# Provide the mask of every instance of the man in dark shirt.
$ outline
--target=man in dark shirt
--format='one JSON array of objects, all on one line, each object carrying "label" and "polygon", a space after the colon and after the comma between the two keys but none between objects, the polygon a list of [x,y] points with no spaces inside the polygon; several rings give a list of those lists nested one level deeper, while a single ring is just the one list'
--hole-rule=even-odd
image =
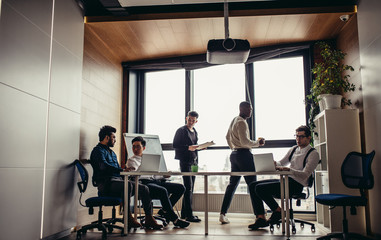
[{"label": "man in dark shirt", "polygon": [[[198,113],[194,111],[189,111],[186,120],[186,125],[179,128],[176,132],[173,142],[173,146],[175,150],[175,159],[178,159],[180,162],[180,168],[181,172],[191,172],[191,166],[198,163],[198,155],[196,150],[198,146],[197,144],[198,138],[197,132],[194,126],[197,122],[198,117]],[[192,198],[194,186],[195,176],[183,176],[184,185],[186,189],[184,195],[182,205],[181,218],[185,219],[190,222],[198,222],[202,221],[198,217],[193,215],[192,206]]]},{"label": "man in dark shirt", "polygon": [[[120,174],[123,170],[118,163],[116,153],[109,148],[114,146],[116,142],[116,129],[110,126],[103,126],[99,132],[99,142],[97,146],[95,146],[91,153],[90,161],[94,171],[93,176],[93,182],[98,188],[98,192],[100,196],[113,196],[123,198],[124,196],[124,181]],[[156,222],[152,215],[152,202],[149,191],[147,186],[140,184],[138,190],[142,201],[145,213],[145,226],[146,228],[160,229],[164,227]],[[128,222],[129,220],[129,226],[135,228],[141,226],[132,216],[129,211]],[[129,182],[129,191],[128,195],[130,196],[134,191],[135,184]]]}]

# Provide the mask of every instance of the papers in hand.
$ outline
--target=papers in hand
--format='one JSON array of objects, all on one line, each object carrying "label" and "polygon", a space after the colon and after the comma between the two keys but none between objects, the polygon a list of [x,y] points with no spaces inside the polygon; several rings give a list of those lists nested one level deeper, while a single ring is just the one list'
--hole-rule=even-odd
[{"label": "papers in hand", "polygon": [[200,145],[196,148],[196,150],[200,150],[206,148],[210,146],[214,145],[216,144],[212,141],[208,142],[206,142],[202,144],[198,144]]}]

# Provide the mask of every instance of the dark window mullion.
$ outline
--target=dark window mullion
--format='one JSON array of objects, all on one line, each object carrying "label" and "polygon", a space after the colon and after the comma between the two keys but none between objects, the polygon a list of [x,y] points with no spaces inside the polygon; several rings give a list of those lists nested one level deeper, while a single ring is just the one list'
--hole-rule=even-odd
[{"label": "dark window mullion", "polygon": [[254,82],[253,63],[249,64],[245,64],[245,72],[246,82],[245,86],[246,90],[246,100],[250,102],[251,102],[253,109],[252,117],[247,120],[248,122],[250,134],[252,139],[256,139],[255,128],[255,107],[254,109],[255,103],[254,86]]},{"label": "dark window mullion", "polygon": [[[305,91],[305,95],[306,97],[309,93],[310,95],[310,89],[312,85],[312,75],[311,68],[313,64],[313,47],[311,46],[310,48],[304,51],[303,52],[303,61],[304,71]],[[306,104],[306,125],[308,125],[309,119],[309,114],[311,106],[310,104]]]},{"label": "dark window mullion", "polygon": [[137,96],[137,100],[136,117],[137,115],[136,124],[137,124],[136,128],[136,132],[139,133],[144,133],[145,127],[145,79],[146,73],[140,70],[137,74],[137,90],[138,92]]},{"label": "dark window mullion", "polygon": [[192,92],[193,86],[192,88],[193,75],[193,71],[191,70],[186,70],[185,73],[185,110],[185,115],[193,108],[192,104],[193,100]]}]

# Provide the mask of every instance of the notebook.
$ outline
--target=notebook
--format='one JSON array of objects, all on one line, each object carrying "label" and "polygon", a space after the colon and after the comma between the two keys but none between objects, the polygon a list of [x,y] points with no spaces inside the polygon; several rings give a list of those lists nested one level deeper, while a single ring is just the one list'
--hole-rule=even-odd
[{"label": "notebook", "polygon": [[142,162],[140,166],[137,171],[142,172],[159,172],[160,167],[160,163],[161,155],[155,154],[143,154],[142,157]]},{"label": "notebook", "polygon": [[253,154],[256,172],[263,172],[276,171],[276,169],[274,163],[273,154],[271,153],[264,153],[262,154]]}]

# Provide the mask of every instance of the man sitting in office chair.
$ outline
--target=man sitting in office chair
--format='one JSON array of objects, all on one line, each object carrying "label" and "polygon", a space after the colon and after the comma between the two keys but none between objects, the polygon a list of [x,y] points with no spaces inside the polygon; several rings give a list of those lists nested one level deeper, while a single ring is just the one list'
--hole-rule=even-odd
[{"label": "man sitting in office chair", "polygon": [[[106,125],[101,128],[99,132],[99,142],[97,146],[95,146],[91,153],[90,162],[94,170],[93,177],[93,183],[96,183],[100,196],[109,196],[124,198],[124,181],[120,174],[123,170],[118,163],[116,154],[110,149],[116,144],[116,128]],[[145,219],[145,228],[159,229],[163,228],[163,225],[157,223],[152,214],[152,201],[148,189],[145,185],[139,184],[138,190],[139,194],[142,198],[144,210],[146,214]],[[141,227],[140,223],[133,218],[131,213],[129,210],[128,223],[130,227],[135,228]],[[135,184],[129,183],[129,196],[134,192]]]},{"label": "man sitting in office chair", "polygon": [[[291,195],[303,192],[303,187],[308,187],[308,182],[312,174],[319,162],[319,155],[315,149],[310,146],[311,132],[307,126],[301,126],[296,129],[295,137],[297,145],[292,147],[284,157],[278,162],[273,161],[277,170],[284,171],[290,171],[291,173],[289,180],[289,193]],[[276,224],[281,218],[281,209],[275,200],[273,196],[280,196],[280,180],[270,179],[272,180],[264,180],[251,183],[249,187],[254,213],[256,215],[256,219],[255,223],[248,226],[251,230],[256,230],[259,228],[266,227],[270,224]],[[267,204],[273,212],[270,218],[266,221],[263,201]]]},{"label": "man sitting in office chair", "polygon": [[[167,178],[171,176],[141,176],[140,181],[147,186],[148,186],[151,197],[155,199],[160,199],[163,208],[159,210],[159,214],[164,216],[167,220],[173,222],[174,226],[182,228],[188,227],[190,223],[186,221],[180,219],[173,210],[173,207],[180,198],[184,194],[185,188],[182,184],[176,183],[171,183],[166,181],[166,177]],[[143,151],[145,150],[146,142],[142,137],[139,136],[132,139],[132,149],[134,156],[130,157],[127,161],[127,171],[138,171],[142,161]]]}]

